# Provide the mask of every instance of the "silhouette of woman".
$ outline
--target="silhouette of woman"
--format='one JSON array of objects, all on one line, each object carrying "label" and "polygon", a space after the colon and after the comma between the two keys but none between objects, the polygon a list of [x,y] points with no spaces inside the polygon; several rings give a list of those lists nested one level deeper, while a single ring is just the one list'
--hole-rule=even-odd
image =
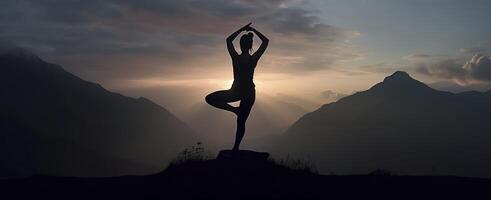
[{"label": "silhouette of woman", "polygon": [[[250,27],[251,22],[230,35],[226,40],[227,48],[232,60],[234,79],[232,86],[229,90],[223,90],[214,92],[206,96],[206,102],[214,107],[232,112],[237,115],[237,125],[235,142],[232,150],[237,151],[239,150],[239,146],[245,132],[245,124],[255,100],[255,85],[253,81],[254,70],[258,61],[267,48],[269,41],[265,36],[254,28]],[[251,31],[241,37],[240,42],[241,54],[236,53],[233,43],[233,41],[242,31]],[[253,40],[253,32],[262,40],[262,43],[257,51],[251,55]],[[227,103],[234,101],[240,101],[240,104],[237,108]]]}]

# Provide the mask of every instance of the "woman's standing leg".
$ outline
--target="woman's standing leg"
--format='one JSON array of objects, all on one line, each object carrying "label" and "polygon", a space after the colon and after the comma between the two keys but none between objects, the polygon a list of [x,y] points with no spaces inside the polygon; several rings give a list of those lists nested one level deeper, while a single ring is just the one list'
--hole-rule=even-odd
[{"label": "woman's standing leg", "polygon": [[255,101],[255,90],[252,90],[251,92],[244,96],[240,103],[237,116],[237,124],[236,137],[235,142],[233,148],[234,152],[239,150],[239,146],[243,137],[245,133],[245,128],[246,122],[251,110],[253,105]]}]

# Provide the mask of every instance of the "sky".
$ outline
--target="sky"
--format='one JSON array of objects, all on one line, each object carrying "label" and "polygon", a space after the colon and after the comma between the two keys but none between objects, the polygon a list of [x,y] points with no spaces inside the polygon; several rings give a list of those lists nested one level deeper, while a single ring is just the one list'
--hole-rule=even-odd
[{"label": "sky", "polygon": [[[170,1],[144,0],[135,1],[129,0],[64,0],[1,0],[0,5],[0,40],[12,42],[34,52],[46,61],[62,65],[66,70],[87,80],[97,82],[111,90],[132,96],[144,96],[156,101],[175,112],[181,112],[194,103],[201,102],[206,94],[216,90],[229,88],[232,80],[231,61],[226,50],[225,37],[249,22],[270,39],[269,47],[256,68],[255,80],[257,92],[294,102],[309,109],[361,90],[365,90],[397,70],[406,71],[417,79],[436,87],[457,91],[476,89],[491,90],[491,27],[487,22],[491,17],[491,1],[481,0],[247,0],[209,0],[205,1],[189,0]],[[259,40],[255,35],[254,50],[259,46]]]}]

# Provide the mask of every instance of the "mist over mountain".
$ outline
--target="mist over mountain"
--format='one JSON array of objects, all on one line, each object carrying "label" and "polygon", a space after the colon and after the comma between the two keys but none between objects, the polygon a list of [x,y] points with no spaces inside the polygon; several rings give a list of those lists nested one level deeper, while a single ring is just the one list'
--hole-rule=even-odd
[{"label": "mist over mountain", "polygon": [[[244,140],[244,147],[255,146],[256,141],[261,139],[266,136],[279,135],[285,131],[300,117],[308,111],[298,105],[284,101],[280,98],[260,94],[256,101],[249,118],[247,122],[246,133],[246,140]],[[190,110],[188,115],[184,119],[197,133],[211,140],[214,144],[223,148],[229,148],[235,138],[236,124],[236,116],[232,113],[217,109],[210,106],[204,102],[195,104]]]},{"label": "mist over mountain", "polygon": [[35,173],[58,175],[83,176],[112,176],[126,174],[139,174],[156,172],[162,169],[177,153],[197,140],[192,130],[164,108],[145,98],[132,98],[108,91],[97,84],[85,81],[66,71],[60,66],[43,61],[35,55],[20,48],[3,45],[0,49],[0,104],[2,108],[0,115],[0,177],[24,176]]},{"label": "mist over mountain", "polygon": [[491,83],[486,83],[484,82],[480,83],[476,83],[465,85],[461,85],[457,84],[453,81],[438,81],[440,82],[435,82],[428,84],[431,87],[435,89],[443,91],[447,91],[455,93],[459,93],[469,91],[476,91],[485,92],[489,91],[491,87]]},{"label": "mist over mountain", "polygon": [[282,136],[275,138],[275,151],[297,157],[309,159],[316,163],[322,173],[335,173],[342,174],[365,173],[378,168],[387,169],[399,174],[426,175],[451,175],[491,177],[491,136],[490,132],[491,128],[491,92],[471,92],[455,93],[439,91],[431,88],[423,83],[413,79],[407,73],[398,71],[372,87],[368,91],[359,92],[341,99],[336,102],[324,105],[316,111],[306,114],[290,127]]},{"label": "mist over mountain", "polygon": [[[206,94],[210,93],[210,89],[204,89],[194,86],[187,86],[168,85],[164,86],[123,89],[117,90],[123,94],[135,97],[139,96],[143,96],[161,105],[167,109],[189,125],[200,136],[209,139],[205,145],[211,147],[229,148],[235,137],[236,125],[236,117],[231,113],[217,109],[207,104],[204,99]],[[277,135],[282,133],[304,114],[319,108],[321,104],[305,104],[306,100],[283,94],[271,94],[264,92],[258,92],[256,100],[251,112],[250,116],[247,121],[247,128],[246,139],[243,141],[244,147],[251,148],[265,136]],[[236,107],[240,102],[235,102],[233,103]]]}]

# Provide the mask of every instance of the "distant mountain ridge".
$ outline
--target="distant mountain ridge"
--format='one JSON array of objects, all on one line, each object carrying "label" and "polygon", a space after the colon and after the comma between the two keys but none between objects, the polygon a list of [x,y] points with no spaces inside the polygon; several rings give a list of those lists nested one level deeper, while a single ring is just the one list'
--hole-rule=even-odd
[{"label": "distant mountain ridge", "polygon": [[396,72],[368,90],[343,98],[336,102],[324,105],[316,111],[304,115],[287,130],[283,136],[279,137],[276,147],[279,152],[309,158],[318,164],[320,171],[326,173],[330,172],[343,174],[366,173],[373,169],[384,168],[402,174],[423,175],[421,174],[442,175],[481,176],[491,177],[491,160],[488,159],[491,153],[491,92],[466,92],[457,94],[435,90],[412,78],[406,72]]},{"label": "distant mountain ridge", "polygon": [[81,79],[67,72],[60,66],[45,62],[30,52],[15,47],[12,51],[1,50],[0,55],[0,104],[2,108],[0,115],[0,176],[21,176],[36,173],[59,175],[88,176],[110,176],[126,174],[139,174],[159,171],[179,151],[197,141],[194,133],[188,126],[162,107],[145,98],[135,99],[108,91],[99,85]]}]

